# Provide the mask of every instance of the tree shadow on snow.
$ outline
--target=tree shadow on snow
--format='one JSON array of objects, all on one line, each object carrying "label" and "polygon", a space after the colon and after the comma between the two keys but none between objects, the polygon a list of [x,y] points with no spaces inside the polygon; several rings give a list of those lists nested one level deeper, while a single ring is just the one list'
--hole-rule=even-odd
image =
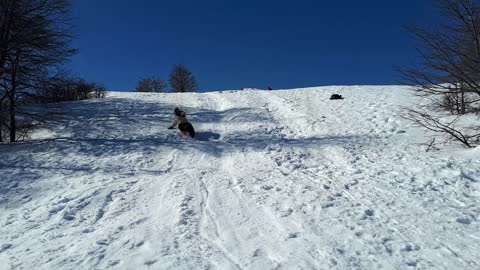
[{"label": "tree shadow on snow", "polygon": [[195,139],[201,141],[218,141],[220,138],[221,137],[219,133],[211,132],[197,132],[195,136]]},{"label": "tree shadow on snow", "polygon": [[[268,146],[281,144],[293,147],[307,148],[321,145],[346,144],[366,136],[338,136],[311,138],[286,138],[279,132],[267,133],[262,127],[269,124],[275,126],[275,119],[264,108],[237,108],[220,111],[202,108],[189,107],[185,108],[197,132],[195,140],[180,137],[167,128],[171,125],[173,108],[177,105],[171,103],[115,97],[98,100],[66,103],[51,108],[43,113],[54,115],[53,120],[47,122],[47,126],[54,132],[50,138],[12,145],[0,145],[0,206],[16,207],[39,190],[30,187],[32,183],[49,179],[53,176],[66,182],[77,177],[90,177],[94,174],[109,175],[113,173],[129,175],[133,168],[141,168],[142,158],[146,159],[176,150],[189,152],[198,151],[217,157],[221,157],[229,152],[249,150],[263,150]],[[229,127],[248,127],[235,133],[222,134],[221,130],[215,129],[220,122]],[[61,187],[56,191],[61,192]]]}]

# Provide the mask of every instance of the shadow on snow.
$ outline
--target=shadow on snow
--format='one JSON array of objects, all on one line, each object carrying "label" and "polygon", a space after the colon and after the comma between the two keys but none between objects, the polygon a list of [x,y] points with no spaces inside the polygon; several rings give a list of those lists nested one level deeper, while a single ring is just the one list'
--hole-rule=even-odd
[{"label": "shadow on snow", "polygon": [[287,139],[279,133],[269,134],[257,129],[231,134],[222,134],[218,131],[201,130],[205,126],[218,123],[227,123],[231,125],[247,124],[254,127],[263,125],[273,121],[263,109],[242,108],[217,111],[195,108],[185,108],[189,114],[191,121],[197,130],[196,140],[178,137],[175,131],[166,130],[171,123],[174,105],[160,102],[148,102],[132,99],[108,98],[100,100],[67,103],[51,108],[43,113],[56,115],[56,120],[48,122],[47,126],[55,132],[53,138],[12,145],[0,145],[0,205],[12,207],[21,203],[36,191],[32,183],[45,180],[53,176],[63,178],[67,181],[75,177],[86,176],[99,173],[123,172],[127,174],[134,168],[139,168],[139,164],[128,158],[136,155],[140,157],[151,156],[176,149],[189,152],[198,151],[220,158],[226,153],[247,150],[263,150],[268,146],[281,144],[305,149],[315,145],[347,144],[356,138],[355,136]]}]

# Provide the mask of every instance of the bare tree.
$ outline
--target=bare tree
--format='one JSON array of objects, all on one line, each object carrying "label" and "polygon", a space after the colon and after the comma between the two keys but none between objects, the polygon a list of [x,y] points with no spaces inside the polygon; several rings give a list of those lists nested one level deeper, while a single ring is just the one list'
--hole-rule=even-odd
[{"label": "bare tree", "polygon": [[8,120],[3,123],[9,131],[9,141],[14,143],[17,139],[17,114],[26,97],[31,96],[34,89],[38,88],[48,75],[56,70],[54,68],[66,62],[76,51],[70,48],[69,44],[73,37],[71,30],[69,13],[70,1],[66,0],[0,0],[0,85],[8,106]]},{"label": "bare tree", "polygon": [[94,99],[105,98],[107,90],[103,85],[84,81],[86,80],[71,77],[66,74],[60,74],[59,76],[51,77],[41,83],[40,87],[35,92],[30,102],[35,103],[54,103],[66,101],[70,101],[90,99]]},{"label": "bare tree", "polygon": [[169,82],[173,92],[193,92],[197,91],[198,87],[196,80],[192,73],[183,65],[175,65],[173,70],[170,76]]},{"label": "bare tree", "polygon": [[146,78],[139,81],[137,86],[136,89],[137,92],[158,92],[156,93],[162,92],[166,92],[167,87],[166,82],[158,78],[152,77],[150,78]]},{"label": "bare tree", "polygon": [[438,30],[429,30],[411,27],[406,28],[422,44],[417,48],[423,63],[419,66],[402,72],[404,81],[408,84],[414,85],[414,89],[419,96],[431,99],[430,107],[417,110],[410,110],[407,114],[407,118],[424,127],[436,133],[444,134],[451,139],[458,141],[469,147],[474,147],[473,141],[478,140],[477,127],[472,127],[461,131],[454,126],[460,120],[445,122],[429,113],[424,109],[445,110],[452,114],[460,115],[479,110],[480,100],[480,8],[478,0],[438,0],[438,9],[445,18],[445,22]]},{"label": "bare tree", "polygon": [[103,85],[95,85],[95,88],[93,90],[93,98],[98,99],[105,98],[107,93],[107,88]]}]

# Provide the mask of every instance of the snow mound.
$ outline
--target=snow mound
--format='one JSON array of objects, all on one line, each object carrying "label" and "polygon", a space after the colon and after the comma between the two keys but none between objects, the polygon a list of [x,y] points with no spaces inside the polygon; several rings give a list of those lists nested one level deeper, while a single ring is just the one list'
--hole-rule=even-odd
[{"label": "snow mound", "polygon": [[[408,88],[395,86],[339,86],[279,91],[235,91],[211,93],[167,94],[113,93],[106,99],[71,103],[65,106],[65,117],[37,133],[34,142],[15,145],[0,145],[0,269],[480,269],[480,170],[479,149],[470,150],[470,156],[444,153],[425,153],[417,143],[425,140],[422,131],[400,117],[400,107],[413,102]],[[175,106],[181,106],[186,111],[198,134],[196,139],[182,138],[168,128]],[[329,101],[332,93],[342,94],[345,100]]]}]

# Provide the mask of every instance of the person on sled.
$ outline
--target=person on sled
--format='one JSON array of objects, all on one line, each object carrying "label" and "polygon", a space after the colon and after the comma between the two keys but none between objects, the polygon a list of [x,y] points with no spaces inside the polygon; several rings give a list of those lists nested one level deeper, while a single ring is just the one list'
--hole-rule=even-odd
[{"label": "person on sled", "polygon": [[177,107],[174,111],[175,118],[174,123],[168,128],[171,129],[178,128],[182,136],[189,136],[192,138],[196,137],[195,136],[195,131],[192,125],[188,122],[186,112],[185,112],[181,110]]}]

